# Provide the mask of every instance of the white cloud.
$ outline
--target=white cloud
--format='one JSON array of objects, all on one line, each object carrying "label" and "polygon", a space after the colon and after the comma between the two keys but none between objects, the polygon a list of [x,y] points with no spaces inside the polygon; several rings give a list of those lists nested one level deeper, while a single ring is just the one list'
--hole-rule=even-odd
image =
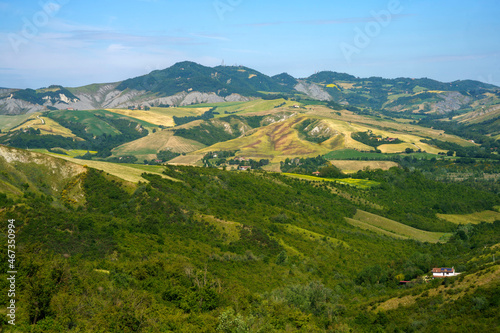
[{"label": "white cloud", "polygon": [[121,44],[112,44],[110,45],[109,45],[106,51],[111,53],[127,51],[131,49],[130,47],[127,47]]}]

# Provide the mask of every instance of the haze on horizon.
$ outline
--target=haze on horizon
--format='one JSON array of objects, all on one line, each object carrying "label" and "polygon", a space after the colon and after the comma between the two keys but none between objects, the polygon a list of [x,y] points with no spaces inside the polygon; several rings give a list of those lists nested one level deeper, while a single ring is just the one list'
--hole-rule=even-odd
[{"label": "haze on horizon", "polygon": [[344,72],[361,77],[378,76],[387,78],[404,77],[427,77],[446,82],[469,79],[500,85],[500,36],[495,32],[500,31],[500,3],[492,0],[467,1],[381,0],[363,2],[317,1],[313,4],[304,2],[229,0],[194,0],[187,2],[161,0],[103,1],[46,0],[26,1],[0,0],[0,87],[19,88],[37,88],[54,84],[66,86],[79,86],[94,83],[119,81],[168,67],[177,62],[187,60],[210,66],[239,64],[258,70],[269,76],[286,72],[298,78],[305,77],[322,70]]}]

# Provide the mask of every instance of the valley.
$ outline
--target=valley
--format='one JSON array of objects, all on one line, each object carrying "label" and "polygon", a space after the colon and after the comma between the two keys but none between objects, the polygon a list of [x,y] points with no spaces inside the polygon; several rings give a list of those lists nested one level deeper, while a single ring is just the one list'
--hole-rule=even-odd
[{"label": "valley", "polygon": [[[6,90],[0,96],[0,219],[16,221],[18,299],[17,320],[19,332],[159,332],[388,332],[479,331],[498,327],[499,315],[500,197],[499,88],[476,81],[439,82],[427,79],[360,78],[336,72],[321,72],[298,80],[285,73],[271,77],[244,66],[207,67],[184,61],[169,68],[124,81],[73,88],[57,86],[35,90]],[[460,276],[431,279],[433,267],[454,267]],[[7,268],[0,272],[2,285],[7,286]],[[0,252],[4,267],[8,261],[7,251]],[[9,301],[4,294],[0,299],[2,305]],[[7,238],[6,224],[1,233]]]}]

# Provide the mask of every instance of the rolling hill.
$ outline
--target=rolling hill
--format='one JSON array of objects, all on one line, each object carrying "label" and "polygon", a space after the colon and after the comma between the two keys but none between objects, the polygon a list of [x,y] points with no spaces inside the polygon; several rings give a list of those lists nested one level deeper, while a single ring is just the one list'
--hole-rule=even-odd
[{"label": "rolling hill", "polygon": [[[0,146],[0,219],[14,221],[16,228],[16,325],[22,331],[160,331],[166,328],[173,331],[230,331],[237,327],[250,331],[324,332],[334,330],[363,332],[425,329],[431,331],[449,326],[481,331],[486,327],[495,330],[498,326],[498,265],[491,261],[499,252],[499,222],[460,226],[429,216],[428,211],[436,211],[432,204],[445,203],[448,197],[456,203],[453,213],[482,209],[470,196],[482,203],[499,204],[497,196],[479,189],[466,189],[469,195],[463,198],[464,186],[433,181],[409,170],[394,170],[370,173],[379,185],[363,188],[330,182],[318,183],[271,173],[230,172],[213,168],[130,166],[100,162],[85,166],[74,164],[75,160]],[[449,229],[451,236],[448,242],[437,243],[405,238],[436,236],[382,217],[392,213],[383,208],[392,201],[396,210],[410,209],[400,215],[430,219],[435,229]],[[461,273],[460,277],[423,282],[433,267],[453,266]],[[407,204],[422,196],[433,197],[419,207]],[[346,219],[378,225],[372,228],[352,226]],[[5,282],[9,275],[4,271],[0,276]],[[2,329],[8,328],[8,321],[1,321]],[[1,232],[6,238],[8,233],[6,225]],[[372,213],[365,212],[369,200]],[[379,195],[388,189],[389,198]],[[7,306],[8,298],[3,298],[0,303]]]},{"label": "rolling hill", "polygon": [[67,88],[55,85],[37,90],[27,89],[0,89],[0,114],[21,114],[53,109],[78,109],[83,110],[136,107],[142,105],[150,107],[167,106],[182,106],[200,103],[212,103],[246,101],[261,97],[268,98],[269,94],[285,96],[289,98],[318,100],[329,102],[336,108],[344,107],[359,108],[373,112],[377,111],[428,114],[444,114],[475,108],[481,104],[498,102],[500,98],[499,88],[489,84],[468,80],[445,83],[429,79],[413,79],[407,78],[387,79],[376,77],[358,78],[348,74],[326,71],[317,73],[305,78],[297,79],[285,73],[271,77],[250,68],[242,66],[223,66],[209,67],[186,61],[162,70],[157,70],[141,76],[114,83],[96,84],[73,88]]}]

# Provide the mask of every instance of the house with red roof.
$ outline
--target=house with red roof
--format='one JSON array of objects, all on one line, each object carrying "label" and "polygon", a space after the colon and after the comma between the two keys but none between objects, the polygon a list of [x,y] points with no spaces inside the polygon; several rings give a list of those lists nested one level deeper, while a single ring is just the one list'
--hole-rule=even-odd
[{"label": "house with red roof", "polygon": [[432,272],[434,278],[438,278],[451,277],[459,275],[460,273],[455,272],[455,271],[454,267],[450,268],[443,267],[441,268],[433,268]]}]

